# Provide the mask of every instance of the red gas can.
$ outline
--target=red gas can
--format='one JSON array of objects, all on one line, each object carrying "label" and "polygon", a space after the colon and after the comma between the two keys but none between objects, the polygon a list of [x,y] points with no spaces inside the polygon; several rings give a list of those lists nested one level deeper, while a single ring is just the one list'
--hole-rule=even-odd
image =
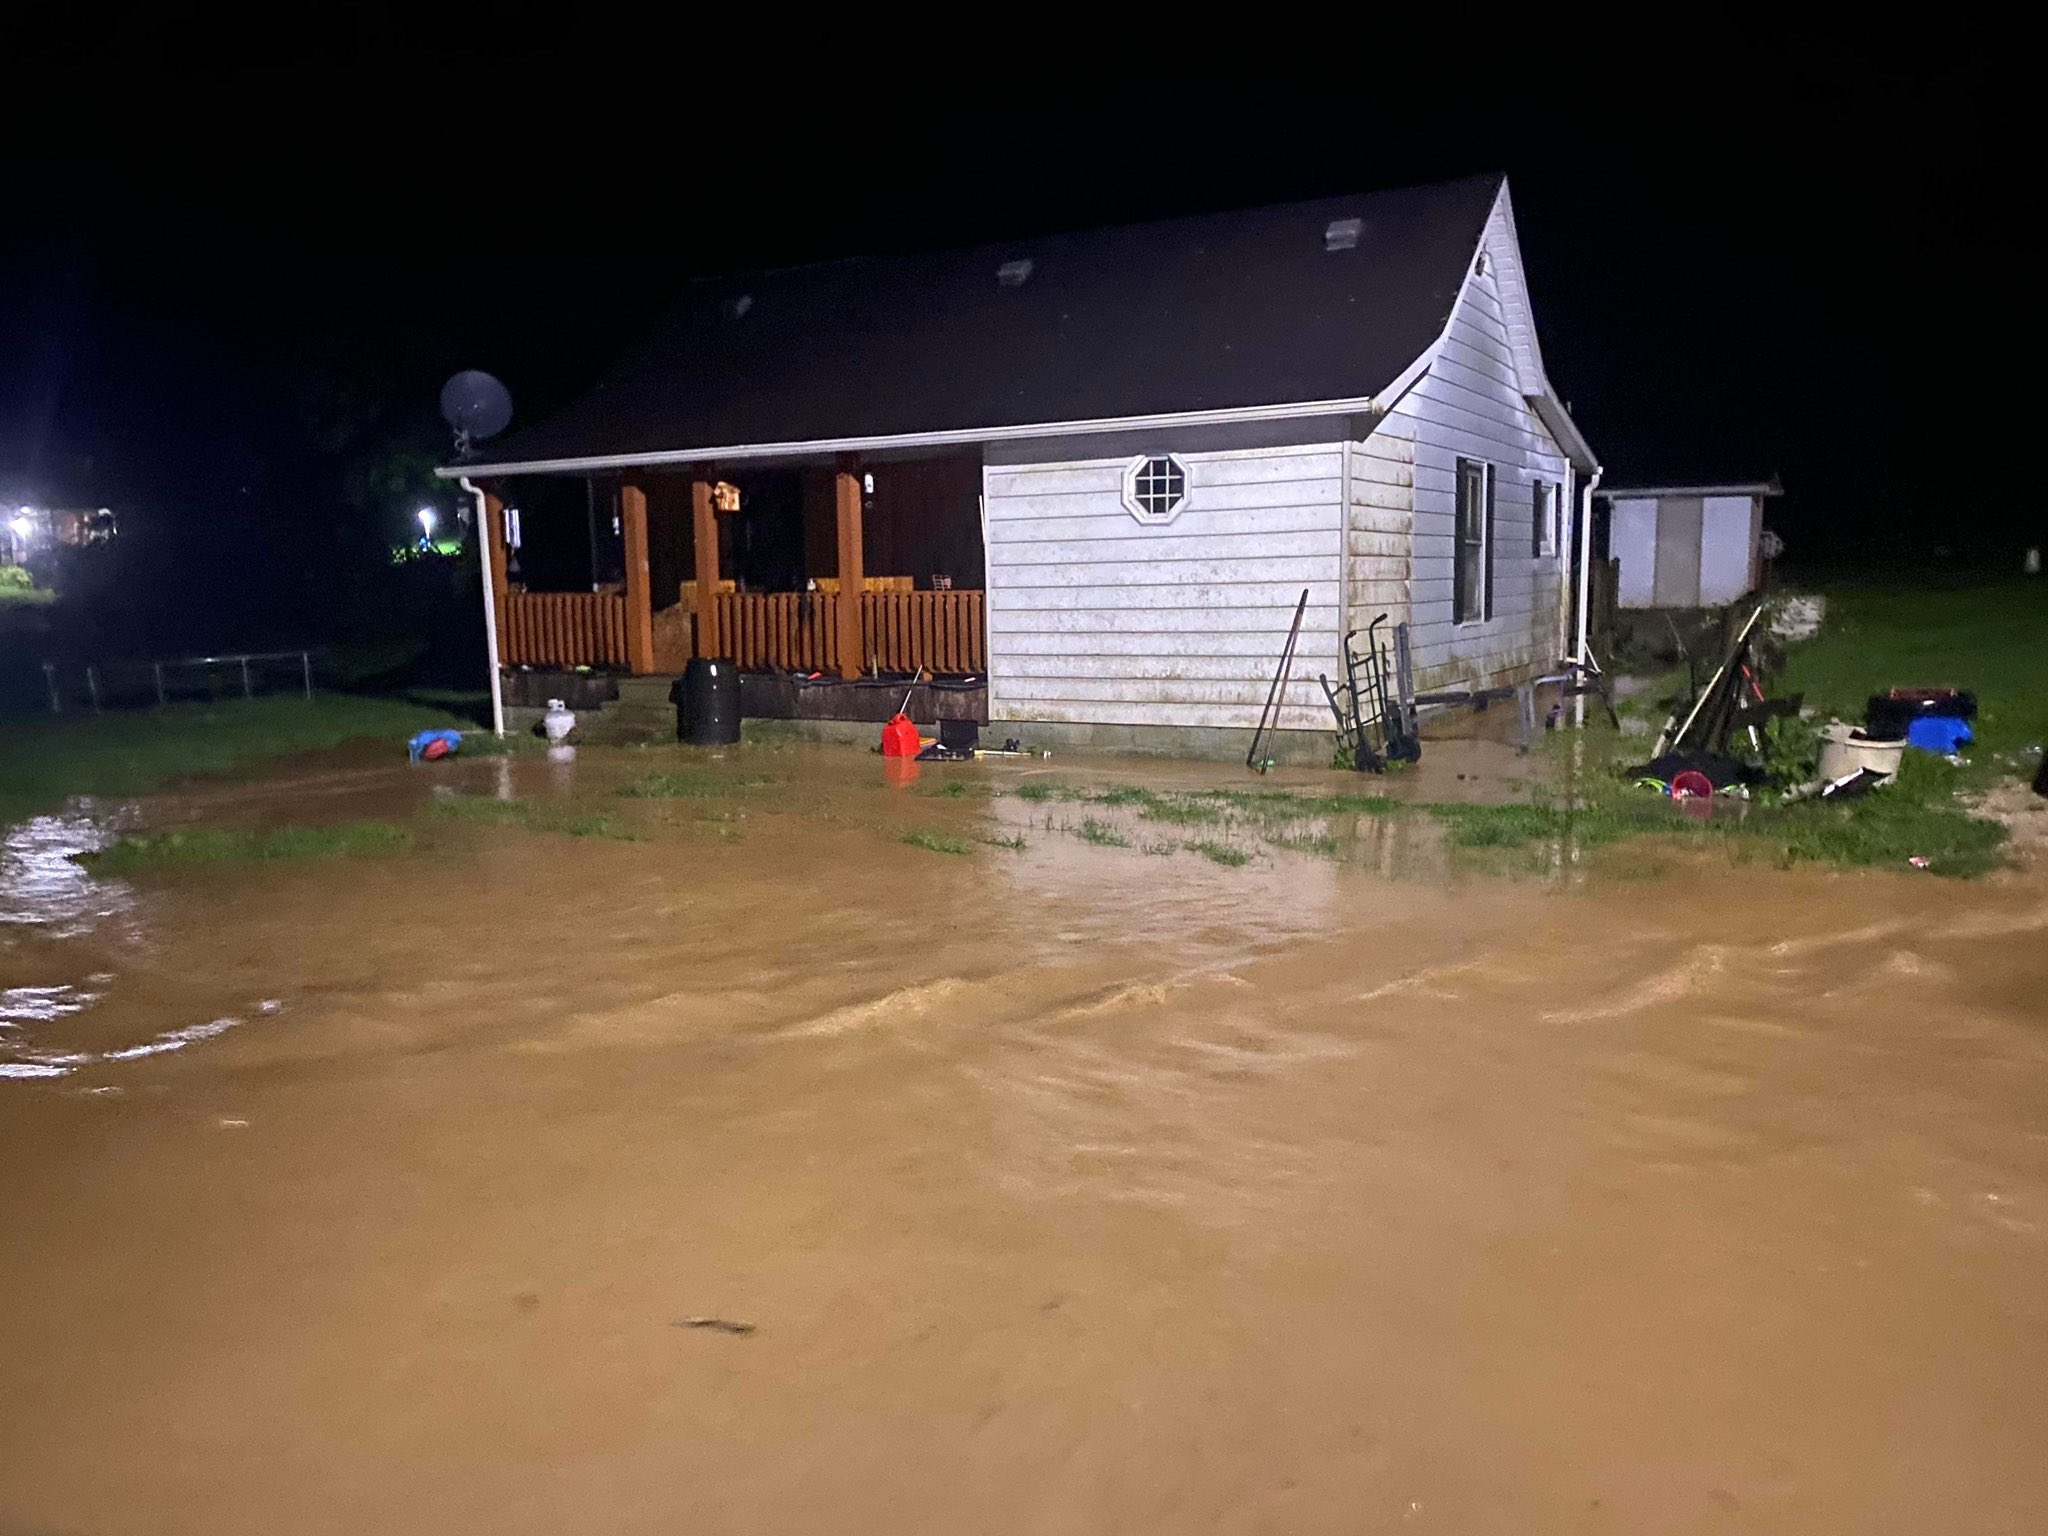
[{"label": "red gas can", "polygon": [[885,724],[882,734],[882,752],[885,757],[915,758],[921,749],[921,741],[916,727],[906,714],[899,712]]}]

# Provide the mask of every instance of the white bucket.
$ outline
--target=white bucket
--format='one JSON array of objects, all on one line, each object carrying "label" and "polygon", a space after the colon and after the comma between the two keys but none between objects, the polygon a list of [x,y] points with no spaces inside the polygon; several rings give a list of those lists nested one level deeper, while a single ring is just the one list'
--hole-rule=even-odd
[{"label": "white bucket", "polygon": [[1906,745],[1905,740],[1887,741],[1869,739],[1858,727],[1836,722],[1822,731],[1823,743],[1819,756],[1818,777],[1830,783],[1866,768],[1892,779],[1898,773]]}]

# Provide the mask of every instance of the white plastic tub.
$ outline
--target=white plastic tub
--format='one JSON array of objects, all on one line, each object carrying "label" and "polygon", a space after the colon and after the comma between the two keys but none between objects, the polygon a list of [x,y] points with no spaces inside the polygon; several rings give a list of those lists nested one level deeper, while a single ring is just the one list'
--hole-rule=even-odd
[{"label": "white plastic tub", "polygon": [[1819,755],[1818,776],[1822,781],[1831,783],[1863,769],[1869,769],[1891,778],[1898,774],[1906,744],[1904,740],[1886,741],[1867,738],[1858,726],[1836,723],[1828,726],[1822,731],[1823,744]]}]

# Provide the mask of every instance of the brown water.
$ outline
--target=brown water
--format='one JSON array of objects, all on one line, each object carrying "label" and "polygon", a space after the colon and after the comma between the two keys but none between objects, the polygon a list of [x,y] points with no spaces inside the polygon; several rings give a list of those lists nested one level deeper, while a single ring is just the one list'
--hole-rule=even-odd
[{"label": "brown water", "polygon": [[[45,1533],[1090,1532],[2040,1532],[2048,1520],[2048,880],[2034,870],[1979,883],[1687,865],[1517,881],[1457,874],[1412,827],[1334,861],[1263,849],[1246,868],[1080,842],[1059,805],[904,794],[859,753],[781,754],[772,786],[705,800],[622,803],[638,842],[429,821],[405,856],[97,882],[63,858],[121,816],[242,822],[410,812],[437,784],[590,797],[651,759],[589,754],[407,773],[347,757],[15,830],[0,873],[0,1531]],[[901,842],[916,826],[1028,840],[955,858]],[[1012,781],[1042,764],[951,770]]]}]

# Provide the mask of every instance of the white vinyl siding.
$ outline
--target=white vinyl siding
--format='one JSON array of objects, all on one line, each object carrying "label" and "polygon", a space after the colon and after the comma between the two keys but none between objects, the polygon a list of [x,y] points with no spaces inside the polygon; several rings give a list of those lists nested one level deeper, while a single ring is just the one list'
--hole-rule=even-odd
[{"label": "white vinyl siding", "polygon": [[1123,499],[1130,457],[988,465],[984,472],[988,568],[990,720],[1140,726],[1253,728],[1265,701],[1301,593],[1310,595],[1280,722],[1283,729],[1324,731],[1331,725],[1316,674],[1338,672],[1338,624],[1343,571],[1344,444],[1175,453],[1186,468],[1185,499],[1169,524],[1148,527],[1132,516]]},{"label": "white vinyl siding", "polygon": [[1388,418],[1360,442],[1350,443],[1350,503],[1347,524],[1346,584],[1349,606],[1345,629],[1363,632],[1377,616],[1386,615],[1390,624],[1408,623],[1413,545],[1413,439],[1404,422]]},{"label": "white vinyl siding", "polygon": [[[1418,679],[1424,688],[1466,682],[1494,685],[1545,670],[1557,661],[1559,554],[1533,555],[1534,483],[1563,483],[1567,459],[1525,398],[1538,384],[1519,374],[1499,282],[1503,258],[1513,260],[1512,232],[1501,209],[1488,224],[1483,245],[1493,256],[1483,274],[1472,274],[1455,306],[1443,344],[1428,370],[1394,406],[1373,437],[1392,432],[1412,442],[1413,534],[1410,593],[1411,641]],[[1494,466],[1491,612],[1464,624],[1453,618],[1458,460],[1472,459]]]}]

